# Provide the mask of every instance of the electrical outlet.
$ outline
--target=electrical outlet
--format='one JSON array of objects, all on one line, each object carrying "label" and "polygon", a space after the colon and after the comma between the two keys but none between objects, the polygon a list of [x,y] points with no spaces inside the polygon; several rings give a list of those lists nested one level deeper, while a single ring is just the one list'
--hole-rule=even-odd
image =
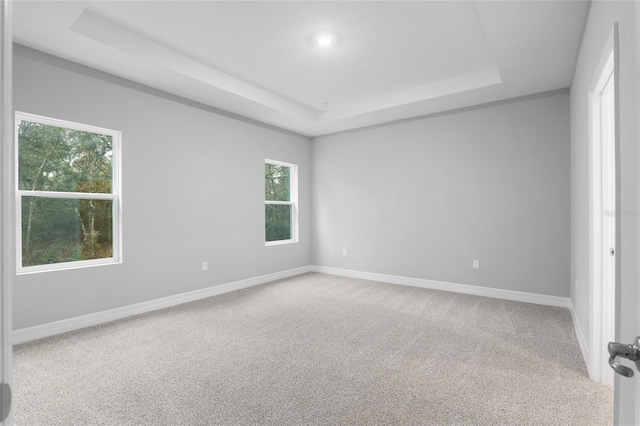
[{"label": "electrical outlet", "polygon": [[342,254],[344,257],[347,257],[348,255],[347,249],[343,249]]},{"label": "electrical outlet", "polygon": [[479,260],[473,260],[473,264],[472,265],[473,269],[479,269]]},{"label": "electrical outlet", "polygon": [[202,262],[202,271],[207,271],[208,269],[208,262]]}]

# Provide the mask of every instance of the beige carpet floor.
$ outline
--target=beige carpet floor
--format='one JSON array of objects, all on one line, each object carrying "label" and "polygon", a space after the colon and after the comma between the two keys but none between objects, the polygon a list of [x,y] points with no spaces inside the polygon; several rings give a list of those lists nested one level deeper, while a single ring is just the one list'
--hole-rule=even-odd
[{"label": "beige carpet floor", "polygon": [[590,382],[574,333],[569,311],[564,309],[311,273],[14,347],[15,420],[17,425],[469,425],[591,425],[611,423],[612,388]]}]

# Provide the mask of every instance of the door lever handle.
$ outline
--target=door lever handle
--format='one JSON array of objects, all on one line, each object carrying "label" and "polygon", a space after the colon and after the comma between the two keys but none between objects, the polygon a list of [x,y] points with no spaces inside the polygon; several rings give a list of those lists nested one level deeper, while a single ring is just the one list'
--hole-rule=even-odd
[{"label": "door lever handle", "polygon": [[634,343],[629,345],[612,342],[608,343],[608,351],[610,355],[609,360],[609,364],[614,371],[623,376],[627,377],[631,377],[635,374],[632,369],[617,362],[614,361],[618,357],[626,358],[635,362],[636,367],[640,372],[640,336],[635,338]]}]

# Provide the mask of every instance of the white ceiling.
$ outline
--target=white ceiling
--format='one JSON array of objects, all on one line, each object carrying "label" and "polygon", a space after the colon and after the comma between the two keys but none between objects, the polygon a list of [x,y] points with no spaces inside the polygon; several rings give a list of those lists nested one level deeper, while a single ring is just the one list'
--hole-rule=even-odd
[{"label": "white ceiling", "polygon": [[[308,136],[314,136],[568,87],[589,2],[581,1],[414,1],[407,2],[275,1],[21,1],[12,2],[14,37],[17,43],[190,99]],[[329,48],[319,48],[312,40],[319,32],[331,32],[337,39]]]}]

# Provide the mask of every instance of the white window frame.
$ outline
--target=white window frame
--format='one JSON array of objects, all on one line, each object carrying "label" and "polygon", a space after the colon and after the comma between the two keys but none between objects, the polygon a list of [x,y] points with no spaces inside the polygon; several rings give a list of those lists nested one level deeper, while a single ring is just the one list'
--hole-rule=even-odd
[{"label": "white window frame", "polygon": [[[287,167],[290,169],[290,201],[269,201],[265,199],[265,205],[288,205],[292,206],[291,231],[291,238],[286,240],[270,241],[266,241],[266,232],[264,237],[265,241],[265,246],[271,246],[295,243],[299,242],[298,237],[298,166],[295,164],[269,159],[265,159],[265,164],[269,164]],[[263,216],[263,224],[266,224],[266,217]],[[263,177],[263,187],[265,183]]]},{"label": "white window frame", "polygon": [[[121,196],[122,192],[121,175],[121,132],[109,129],[16,111],[15,116],[15,161],[16,251],[17,275],[25,274],[72,269],[122,263],[122,207]],[[26,121],[75,130],[111,136],[113,153],[112,162],[112,193],[91,193],[19,190],[19,125],[21,121]],[[108,258],[94,259],[22,267],[22,199],[25,195],[46,198],[69,199],[89,199],[112,200],[112,256]]]}]

